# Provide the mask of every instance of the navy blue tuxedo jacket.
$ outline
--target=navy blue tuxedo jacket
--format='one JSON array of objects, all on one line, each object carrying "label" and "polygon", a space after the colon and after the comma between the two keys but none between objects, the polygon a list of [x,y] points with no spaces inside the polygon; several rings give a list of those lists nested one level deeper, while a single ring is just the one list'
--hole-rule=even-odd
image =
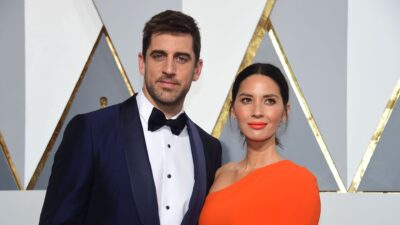
[{"label": "navy blue tuxedo jacket", "polygon": [[[160,225],[155,187],[136,101],[136,95],[122,103],[104,109],[74,117],[68,125],[64,133],[63,140],[56,154],[40,219],[40,225],[72,224],[109,225]],[[213,181],[215,172],[221,163],[221,146],[218,140],[209,135],[188,118],[187,124],[194,165],[194,172],[195,182],[188,210],[181,225],[197,225],[198,218],[207,193]]]}]

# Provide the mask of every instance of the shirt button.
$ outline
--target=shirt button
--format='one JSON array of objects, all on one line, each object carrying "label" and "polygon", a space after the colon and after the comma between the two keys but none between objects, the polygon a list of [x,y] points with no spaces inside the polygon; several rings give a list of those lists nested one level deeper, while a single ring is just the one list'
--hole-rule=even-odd
[{"label": "shirt button", "polygon": [[171,145],[169,144],[166,145],[168,146],[166,147],[171,148]]},{"label": "shirt button", "polygon": [[168,178],[170,179],[172,176],[171,174],[168,174],[167,177]]},{"label": "shirt button", "polygon": [[170,208],[170,206],[167,205],[166,208],[168,211]]}]

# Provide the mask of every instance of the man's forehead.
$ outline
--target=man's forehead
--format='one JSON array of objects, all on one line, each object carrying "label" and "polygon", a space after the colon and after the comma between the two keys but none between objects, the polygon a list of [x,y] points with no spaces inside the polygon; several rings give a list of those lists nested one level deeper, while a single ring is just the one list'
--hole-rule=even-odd
[{"label": "man's forehead", "polygon": [[187,43],[188,42],[190,42],[191,45],[193,43],[193,39],[191,35],[186,33],[179,33],[163,32],[153,33],[150,39],[150,45],[152,44],[154,39],[165,38],[171,38],[172,36],[172,39],[177,38],[181,40],[178,42],[182,42],[183,43],[186,38]]},{"label": "man's forehead", "polygon": [[[155,51],[175,52],[185,52],[190,54],[194,54],[192,37],[190,34],[182,33],[157,33],[152,35],[151,40],[149,46],[148,53]],[[179,39],[174,39],[177,38]]]},{"label": "man's forehead", "polygon": [[169,35],[178,37],[181,36],[188,36],[192,37],[193,36],[189,33],[177,32],[164,31],[160,31],[160,32],[153,33],[151,36],[151,39],[157,36],[164,35]]}]

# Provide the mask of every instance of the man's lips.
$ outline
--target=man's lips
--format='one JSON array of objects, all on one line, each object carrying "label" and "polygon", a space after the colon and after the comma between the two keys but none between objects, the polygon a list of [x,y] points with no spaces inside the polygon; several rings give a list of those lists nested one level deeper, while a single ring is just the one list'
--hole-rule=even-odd
[{"label": "man's lips", "polygon": [[251,122],[247,124],[253,129],[258,129],[256,130],[261,129],[262,129],[268,124],[264,122]]},{"label": "man's lips", "polygon": [[159,82],[163,87],[167,87],[171,88],[177,86],[178,84],[177,82],[170,80],[160,80]]}]

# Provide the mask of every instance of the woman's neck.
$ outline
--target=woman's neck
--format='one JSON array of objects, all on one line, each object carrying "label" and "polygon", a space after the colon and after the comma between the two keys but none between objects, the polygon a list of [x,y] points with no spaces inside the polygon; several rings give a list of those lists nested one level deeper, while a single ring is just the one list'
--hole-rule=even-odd
[{"label": "woman's neck", "polygon": [[262,142],[253,142],[251,141],[247,142],[247,153],[245,159],[241,161],[241,166],[244,170],[249,171],[262,167],[263,167],[276,162],[282,160],[282,158],[278,153],[276,149],[275,139],[270,140],[272,141]]}]

